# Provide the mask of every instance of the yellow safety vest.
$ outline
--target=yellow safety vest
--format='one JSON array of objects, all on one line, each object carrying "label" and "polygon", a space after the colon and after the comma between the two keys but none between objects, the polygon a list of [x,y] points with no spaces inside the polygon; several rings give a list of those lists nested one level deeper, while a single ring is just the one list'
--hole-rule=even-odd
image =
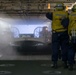
[{"label": "yellow safety vest", "polygon": [[53,17],[52,26],[52,30],[56,30],[54,31],[59,32],[65,31],[68,30],[64,28],[62,24],[61,26],[61,20],[59,20],[63,17],[68,17],[68,13],[64,11],[56,11],[54,12],[53,13]]},{"label": "yellow safety vest", "polygon": [[73,32],[74,35],[76,32],[76,12],[72,12],[69,16],[69,20],[70,20],[68,28],[68,32],[70,36]]}]

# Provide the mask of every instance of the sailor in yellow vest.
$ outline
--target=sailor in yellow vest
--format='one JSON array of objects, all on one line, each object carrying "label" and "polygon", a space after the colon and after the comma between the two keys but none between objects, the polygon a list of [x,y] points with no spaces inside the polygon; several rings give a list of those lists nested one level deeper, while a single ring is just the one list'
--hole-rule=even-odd
[{"label": "sailor in yellow vest", "polygon": [[72,41],[72,43],[76,43],[76,5],[74,5],[72,9],[72,11],[70,15],[69,16],[69,21],[68,32],[70,36],[70,41]]},{"label": "sailor in yellow vest", "polygon": [[74,49],[68,48],[72,50],[69,51],[69,58],[67,59],[71,59],[71,62],[69,63],[72,63],[74,59],[75,55],[76,45],[76,5],[74,5],[72,9],[72,11],[69,15],[69,22],[68,31],[70,39],[70,42],[71,46],[69,46],[73,48]]},{"label": "sailor in yellow vest", "polygon": [[[68,46],[69,40],[68,29],[69,21],[68,12],[63,11],[65,10],[65,7],[63,3],[57,3],[55,7],[56,10],[52,13],[53,12],[50,12],[46,13],[46,17],[51,20],[52,20],[52,56],[53,66],[51,67],[56,68],[57,68],[58,54],[59,49],[61,46],[61,51],[62,49],[61,53],[62,51],[62,60],[64,63],[64,68],[68,68],[67,64],[68,56],[67,58],[68,54]],[[71,61],[70,58],[69,61]]]}]

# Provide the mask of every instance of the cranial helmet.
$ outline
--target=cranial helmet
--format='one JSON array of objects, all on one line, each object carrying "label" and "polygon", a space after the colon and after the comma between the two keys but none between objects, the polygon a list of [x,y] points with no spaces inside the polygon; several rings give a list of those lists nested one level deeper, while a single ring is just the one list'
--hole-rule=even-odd
[{"label": "cranial helmet", "polygon": [[72,9],[72,11],[74,11],[75,13],[76,9],[76,5],[74,5]]}]

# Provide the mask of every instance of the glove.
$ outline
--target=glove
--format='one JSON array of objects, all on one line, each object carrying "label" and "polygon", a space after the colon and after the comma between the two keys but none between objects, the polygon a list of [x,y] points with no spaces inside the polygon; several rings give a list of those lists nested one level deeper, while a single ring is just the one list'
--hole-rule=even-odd
[{"label": "glove", "polygon": [[64,28],[68,28],[69,22],[69,18],[63,18],[65,17],[61,18],[61,24],[62,24]]}]

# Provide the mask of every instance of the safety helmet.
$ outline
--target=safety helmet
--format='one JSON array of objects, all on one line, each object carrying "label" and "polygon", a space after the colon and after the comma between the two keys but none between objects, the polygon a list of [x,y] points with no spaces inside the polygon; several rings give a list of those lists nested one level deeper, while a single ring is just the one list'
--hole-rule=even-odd
[{"label": "safety helmet", "polygon": [[64,10],[65,8],[64,4],[62,3],[57,3],[55,7],[57,11],[58,10]]},{"label": "safety helmet", "polygon": [[72,11],[74,11],[75,13],[76,9],[76,5],[74,5],[72,9]]}]

